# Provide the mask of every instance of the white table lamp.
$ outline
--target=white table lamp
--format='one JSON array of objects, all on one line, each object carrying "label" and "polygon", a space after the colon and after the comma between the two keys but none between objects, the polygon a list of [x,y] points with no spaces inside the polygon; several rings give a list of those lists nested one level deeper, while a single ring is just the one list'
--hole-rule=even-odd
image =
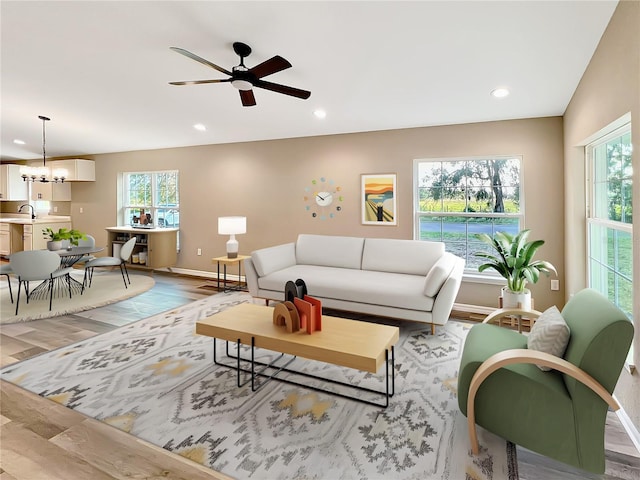
[{"label": "white table lamp", "polygon": [[246,217],[240,216],[231,216],[227,217],[218,217],[218,233],[221,235],[230,235],[230,239],[226,243],[227,258],[237,258],[238,252],[239,244],[235,237],[236,234],[242,234],[246,233]]}]

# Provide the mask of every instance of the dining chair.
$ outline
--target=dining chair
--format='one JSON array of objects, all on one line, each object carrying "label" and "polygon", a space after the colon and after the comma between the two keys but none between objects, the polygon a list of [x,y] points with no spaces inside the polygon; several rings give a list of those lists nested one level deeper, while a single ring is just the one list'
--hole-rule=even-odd
[{"label": "dining chair", "polygon": [[89,287],[91,286],[94,269],[96,267],[108,267],[119,266],[126,289],[130,283],[126,263],[131,256],[136,242],[136,237],[134,236],[123,245],[121,249],[118,257],[113,256],[99,257],[85,263],[85,271],[83,283],[83,291],[88,282]]},{"label": "dining chair", "polygon": [[29,287],[29,282],[41,280],[48,283],[47,287],[49,292],[49,309],[51,312],[54,286],[54,282],[58,279],[63,279],[67,282],[70,299],[72,295],[71,290],[71,282],[70,273],[73,269],[69,267],[64,268],[60,268],[60,257],[56,252],[45,250],[30,250],[13,253],[10,257],[10,261],[9,265],[18,279],[18,289],[15,314],[18,315],[20,297],[22,285],[24,285],[28,305],[31,293]]},{"label": "dining chair", "polygon": [[[77,247],[95,247],[95,239],[93,236],[86,234],[86,239],[79,239]],[[93,255],[87,255],[82,258],[74,263],[74,265],[81,265],[86,263],[97,258]]]},{"label": "dining chair", "polygon": [[11,283],[10,276],[13,272],[12,268],[11,268],[10,264],[4,263],[0,266],[0,275],[5,275],[7,278],[8,286],[10,294],[11,303],[14,303]]}]

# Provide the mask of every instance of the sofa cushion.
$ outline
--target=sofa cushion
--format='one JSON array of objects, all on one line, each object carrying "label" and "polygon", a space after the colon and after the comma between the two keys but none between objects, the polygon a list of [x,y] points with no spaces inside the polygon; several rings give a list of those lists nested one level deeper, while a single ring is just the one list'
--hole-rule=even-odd
[{"label": "sofa cushion", "polygon": [[437,242],[391,239],[377,239],[367,238],[364,242],[364,248],[362,262],[362,269],[384,272],[401,273],[413,275],[427,275],[433,265],[444,253],[444,243]]},{"label": "sofa cushion", "polygon": [[259,276],[264,276],[276,271],[292,266],[296,264],[295,248],[293,243],[290,243],[258,250],[251,252],[251,258]]},{"label": "sofa cushion", "polygon": [[307,286],[309,295],[319,298],[325,298],[338,299],[351,302],[425,311],[432,311],[434,299],[423,294],[424,282],[423,276],[366,271],[309,265],[297,265],[258,279],[259,288],[274,291],[282,291],[284,296],[284,287],[287,281],[299,278],[303,279]]},{"label": "sofa cushion", "polygon": [[[527,339],[527,345],[529,349],[545,352],[558,357],[562,357],[564,353],[570,338],[570,330],[564,319],[555,305],[545,310],[533,325]],[[549,371],[551,368],[538,365],[539,368],[544,371]]]},{"label": "sofa cushion", "polygon": [[302,265],[313,265],[344,268],[357,269],[361,269],[362,251],[364,242],[364,238],[354,237],[332,236],[321,235],[300,234],[297,239],[295,251],[296,263]]},{"label": "sofa cushion", "polygon": [[451,273],[456,263],[456,257],[449,254],[445,254],[440,257],[429,271],[426,277],[425,282],[424,294],[428,296],[435,297]]}]

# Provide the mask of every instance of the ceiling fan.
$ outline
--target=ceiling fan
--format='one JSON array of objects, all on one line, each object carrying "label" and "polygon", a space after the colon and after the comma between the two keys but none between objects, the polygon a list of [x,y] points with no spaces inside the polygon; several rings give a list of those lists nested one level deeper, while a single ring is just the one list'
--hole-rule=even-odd
[{"label": "ceiling fan", "polygon": [[244,64],[244,60],[252,51],[249,46],[241,42],[233,42],[233,49],[240,58],[240,64],[233,67],[231,72],[184,49],[177,47],[170,47],[170,49],[223,73],[231,78],[221,79],[169,82],[172,85],[188,85],[229,82],[239,90],[242,105],[246,107],[257,105],[252,88],[256,87],[303,99],[308,99],[312,92],[262,80],[262,78],[286,69],[292,66],[286,59],[277,55],[252,68],[247,68]]}]

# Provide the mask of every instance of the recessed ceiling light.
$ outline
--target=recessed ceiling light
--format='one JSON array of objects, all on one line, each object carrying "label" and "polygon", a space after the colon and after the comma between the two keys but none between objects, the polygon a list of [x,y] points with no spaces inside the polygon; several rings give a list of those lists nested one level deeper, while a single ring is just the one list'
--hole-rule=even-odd
[{"label": "recessed ceiling light", "polygon": [[206,131],[206,126],[202,124],[198,123],[198,124],[193,125],[193,128],[199,131]]},{"label": "recessed ceiling light", "polygon": [[15,139],[14,138],[13,143],[20,145],[25,145],[25,141],[19,139]]},{"label": "recessed ceiling light", "polygon": [[320,119],[323,119],[327,116],[326,111],[325,111],[321,109],[316,109],[313,113],[316,117]]},{"label": "recessed ceiling light", "polygon": [[491,95],[497,98],[503,98],[509,95],[509,90],[505,88],[495,88],[491,93]]}]

